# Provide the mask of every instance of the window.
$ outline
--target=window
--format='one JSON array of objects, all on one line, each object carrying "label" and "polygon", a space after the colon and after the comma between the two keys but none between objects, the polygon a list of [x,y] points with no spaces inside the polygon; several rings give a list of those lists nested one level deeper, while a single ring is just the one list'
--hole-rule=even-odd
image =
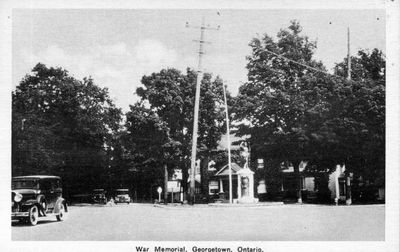
[{"label": "window", "polygon": [[40,186],[42,190],[51,190],[52,188],[52,184],[50,180],[42,180],[40,184],[42,185]]},{"label": "window", "polygon": [[51,181],[52,183],[52,188],[54,189],[61,188],[61,181],[59,180],[53,180]]},{"label": "window", "polygon": [[38,185],[37,180],[14,180],[16,181],[12,181],[12,189],[38,189]]}]

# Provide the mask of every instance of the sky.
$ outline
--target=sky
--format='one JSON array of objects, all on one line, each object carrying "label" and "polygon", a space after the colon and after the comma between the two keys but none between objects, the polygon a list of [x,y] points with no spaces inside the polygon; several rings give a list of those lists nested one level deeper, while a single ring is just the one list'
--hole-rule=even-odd
[{"label": "sky", "polygon": [[125,111],[138,99],[134,93],[140,82],[143,75],[147,75],[167,67],[176,68],[184,72],[187,67],[197,69],[198,57],[198,44],[192,40],[199,40],[200,33],[199,29],[185,27],[186,22],[195,26],[200,24],[203,16],[210,27],[220,26],[220,30],[206,30],[204,39],[212,43],[204,45],[206,53],[203,60],[204,71],[221,76],[233,96],[237,94],[239,86],[247,80],[246,57],[251,52],[248,45],[252,38],[267,34],[275,38],[280,29],[287,28],[293,19],[298,20],[303,28],[303,34],[316,41],[315,59],[321,60],[330,72],[335,63],[341,62],[347,53],[347,26],[351,33],[351,52],[353,56],[360,49],[370,49],[377,48],[385,52],[385,10],[317,10],[300,10],[280,9],[267,10],[222,9],[216,10],[129,9],[14,9],[12,15],[12,80],[14,89],[24,76],[39,62],[51,67],[59,66],[69,71],[71,75],[79,79],[91,76],[96,84],[102,87],[107,87],[116,104]]}]

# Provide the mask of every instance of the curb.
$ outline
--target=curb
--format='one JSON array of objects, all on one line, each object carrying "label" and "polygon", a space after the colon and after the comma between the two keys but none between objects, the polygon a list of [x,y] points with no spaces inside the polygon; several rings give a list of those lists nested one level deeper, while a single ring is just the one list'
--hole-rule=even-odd
[{"label": "curb", "polygon": [[154,204],[153,207],[163,208],[168,209],[178,209],[199,208],[244,208],[242,207],[249,208],[265,207],[276,206],[282,206],[285,204],[282,202],[271,202],[269,203],[265,203],[245,204],[237,204],[217,203],[204,204],[192,205],[175,205],[177,204],[171,205],[167,204],[167,205],[158,204]]},{"label": "curb", "polygon": [[282,202],[270,202],[268,203],[242,204],[238,204],[216,203],[205,204],[191,205],[175,204],[173,205],[169,204],[165,205],[161,204],[154,204],[153,207],[168,209],[182,209],[205,208],[244,208],[260,208],[273,207],[282,206],[292,208],[316,207],[321,208],[325,207],[334,209],[357,208],[380,207],[385,207],[385,204],[361,205],[350,205],[352,206],[341,205],[337,206],[333,205],[329,205],[307,204],[285,204]]}]

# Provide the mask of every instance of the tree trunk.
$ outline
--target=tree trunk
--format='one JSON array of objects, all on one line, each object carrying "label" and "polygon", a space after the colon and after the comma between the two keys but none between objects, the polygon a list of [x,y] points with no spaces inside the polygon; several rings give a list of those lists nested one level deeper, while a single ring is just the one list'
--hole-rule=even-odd
[{"label": "tree trunk", "polygon": [[186,165],[185,167],[185,163],[181,163],[180,168],[181,166],[182,174],[182,183],[181,185],[183,189],[183,201],[187,201],[188,197],[188,170]]},{"label": "tree trunk", "polygon": [[202,160],[200,168],[201,174],[201,193],[203,197],[204,198],[208,201],[208,185],[209,181],[208,174],[208,165],[209,159],[208,155]]},{"label": "tree trunk", "polygon": [[168,175],[167,164],[164,164],[164,204],[167,204],[168,198]]}]

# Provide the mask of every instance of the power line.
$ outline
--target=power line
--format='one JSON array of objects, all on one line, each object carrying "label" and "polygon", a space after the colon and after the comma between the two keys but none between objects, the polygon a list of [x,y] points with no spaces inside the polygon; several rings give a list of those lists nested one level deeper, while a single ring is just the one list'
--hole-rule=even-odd
[{"label": "power line", "polygon": [[326,75],[330,75],[331,76],[340,78],[345,79],[345,77],[333,74],[331,74],[322,70],[315,68],[310,66],[293,60],[279,54],[273,52],[266,49],[264,49],[265,51],[274,55],[278,57],[293,63],[299,65],[300,65],[309,69],[315,71],[322,73]]}]

